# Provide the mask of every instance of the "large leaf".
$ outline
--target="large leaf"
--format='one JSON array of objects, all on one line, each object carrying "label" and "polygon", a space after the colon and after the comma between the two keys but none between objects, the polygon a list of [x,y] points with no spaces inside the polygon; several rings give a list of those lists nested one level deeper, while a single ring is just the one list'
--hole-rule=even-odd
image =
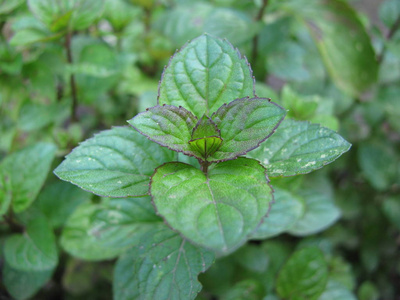
[{"label": "large leaf", "polygon": [[184,108],[167,105],[151,107],[133,118],[127,122],[139,132],[147,137],[151,140],[159,144],[175,151],[182,152],[185,154],[193,156],[197,153],[192,151],[188,141],[191,139],[193,129],[197,122],[197,118],[190,112]]},{"label": "large leaf", "polygon": [[285,116],[286,112],[283,108],[265,98],[243,98],[231,102],[220,107],[217,112],[212,115],[212,119],[220,130],[223,141],[219,148],[207,161],[221,161],[231,159],[244,154],[257,147],[262,142],[272,135]]},{"label": "large leaf", "polygon": [[220,252],[226,252],[230,251],[244,242],[249,234],[254,231],[268,211],[272,196],[272,192],[265,174],[265,170],[257,161],[245,158],[214,164],[206,175],[198,169],[190,165],[176,162],[166,164],[158,168],[152,178],[151,189],[151,194],[158,213],[163,216],[167,223],[173,228],[195,243]]},{"label": "large leaf", "polygon": [[354,96],[358,96],[373,84],[377,80],[378,65],[373,48],[371,44],[371,40],[363,25],[356,11],[348,4],[344,1],[336,0],[320,0],[311,2],[307,0],[289,0],[281,2],[283,6],[282,8],[303,19],[315,41],[324,62],[332,78],[338,87]]},{"label": "large leaf", "polygon": [[99,0],[95,1],[89,0],[59,0],[55,1],[51,0],[28,0],[29,7],[33,14],[45,24],[53,31],[66,30],[64,29],[80,30],[84,29],[91,25],[98,16],[102,13],[104,2],[104,0]]},{"label": "large leaf", "polygon": [[281,298],[291,300],[316,300],[322,293],[327,285],[328,277],[328,268],[322,252],[316,247],[306,247],[295,252],[289,259],[280,272],[277,281],[277,292]]},{"label": "large leaf", "polygon": [[318,174],[314,174],[314,175],[308,178],[308,179],[302,188],[296,191],[296,196],[303,200],[304,208],[304,212],[300,219],[291,226],[288,230],[289,233],[298,236],[303,236],[317,233],[327,228],[336,222],[339,218],[341,214],[334,202],[333,191],[329,181],[324,177]]},{"label": "large leaf", "polygon": [[254,95],[254,81],[251,70],[247,62],[232,46],[228,41],[205,34],[193,40],[173,56],[168,65],[164,71],[159,87],[159,104],[167,104],[177,106],[183,106],[199,118],[206,114],[209,116],[219,108],[222,104],[231,102],[236,99]]},{"label": "large leaf", "polygon": [[98,260],[114,258],[127,249],[137,244],[141,237],[154,226],[154,223],[159,223],[160,219],[155,214],[149,197],[141,198],[104,199],[98,204],[85,203],[79,206],[67,221],[61,236],[61,245],[67,252],[76,257],[87,260]]},{"label": "large leaf", "polygon": [[272,177],[285,176],[290,176],[307,173],[320,168],[338,158],[340,155],[349,150],[351,145],[337,133],[331,130],[316,124],[311,124],[305,121],[297,121],[286,118],[281,124],[274,135],[272,136],[255,150],[247,154],[247,156],[260,160],[267,169],[268,176]]},{"label": "large leaf", "polygon": [[162,223],[160,223],[152,229],[137,247],[133,248],[120,257],[116,265],[114,273],[114,299],[119,300],[138,299],[145,300],[158,299],[156,300],[179,299],[195,299],[197,294],[201,289],[201,285],[197,280],[198,273],[206,271],[214,260],[214,254],[204,249],[192,245]]},{"label": "large leaf", "polygon": [[56,148],[53,144],[43,143],[38,143],[6,156],[6,157],[0,164],[0,173],[5,174],[11,183],[12,205],[14,212],[20,212],[28,208],[35,199],[41,188],[46,178],[50,168],[50,166],[55,154]]},{"label": "large leaf", "polygon": [[163,163],[174,159],[174,153],[168,149],[164,148],[149,140],[131,128],[120,127],[116,127],[110,130],[102,132],[87,140],[74,149],[58,167],[54,172],[60,178],[75,184],[84,189],[103,196],[114,197],[140,196],[148,194],[150,176],[154,171],[154,169]]},{"label": "large leaf", "polygon": [[3,283],[7,290],[14,299],[18,300],[22,300],[27,299],[31,297],[50,279],[53,272],[53,269],[46,270],[42,271],[24,271],[18,270],[11,268],[6,262],[3,267],[2,274]]},{"label": "large leaf", "polygon": [[54,234],[53,233],[45,217],[43,216],[39,216],[29,221],[26,227],[26,232],[23,234],[15,234],[8,237],[5,242],[4,247],[4,256],[7,263],[10,267],[19,271],[24,271],[28,272],[35,271],[45,271],[53,268],[57,265],[58,257]]},{"label": "large leaf", "polygon": [[283,232],[292,227],[304,214],[305,206],[301,198],[288,191],[278,188],[280,189],[275,188],[274,201],[268,214],[264,219],[263,222],[251,236],[252,238],[257,239],[264,239],[272,237],[278,235]]}]

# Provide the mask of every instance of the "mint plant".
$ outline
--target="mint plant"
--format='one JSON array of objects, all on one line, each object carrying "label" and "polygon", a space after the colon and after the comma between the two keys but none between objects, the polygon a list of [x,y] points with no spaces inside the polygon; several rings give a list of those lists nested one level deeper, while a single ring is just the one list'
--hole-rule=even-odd
[{"label": "mint plant", "polygon": [[[134,128],[118,127],[100,133],[82,143],[70,153],[54,172],[60,178],[103,197],[115,197],[120,199],[106,199],[99,205],[109,207],[103,211],[90,204],[75,213],[67,222],[61,241],[64,249],[78,257],[89,259],[105,259],[122,255],[116,265],[114,276],[114,296],[118,299],[194,299],[201,287],[196,277],[211,265],[216,255],[227,255],[242,245],[253,235],[264,236],[257,229],[264,219],[268,220],[268,213],[274,202],[273,190],[269,177],[281,177],[309,173],[333,161],[350,148],[350,144],[334,131],[319,125],[285,118],[286,110],[269,99],[255,95],[254,80],[249,63],[228,41],[205,34],[190,42],[173,56],[164,71],[159,85],[158,104],[137,115],[127,122]],[[82,231],[86,222],[97,222],[95,230],[88,232]],[[96,245],[101,245],[101,251],[96,251]],[[129,225],[117,230],[124,223]],[[281,282],[285,275],[280,275]]]}]

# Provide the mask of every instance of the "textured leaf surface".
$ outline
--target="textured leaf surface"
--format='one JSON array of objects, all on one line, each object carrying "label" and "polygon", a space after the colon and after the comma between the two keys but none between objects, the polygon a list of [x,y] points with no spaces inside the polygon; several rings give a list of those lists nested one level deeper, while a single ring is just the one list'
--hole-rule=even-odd
[{"label": "textured leaf surface", "polygon": [[342,154],[350,149],[351,145],[337,133],[331,130],[316,124],[311,124],[305,121],[297,121],[286,118],[281,124],[273,136],[271,136],[268,140],[261,144],[259,148],[247,154],[247,156],[260,160],[267,169],[267,173],[269,177],[290,176],[307,173],[320,168],[336,159]]},{"label": "textured leaf surface", "polygon": [[139,132],[147,137],[151,140],[159,144],[175,151],[182,152],[188,155],[196,155],[196,152],[193,152],[189,144],[192,135],[192,131],[197,122],[197,118],[190,112],[184,108],[168,105],[154,106],[137,115],[127,122]]},{"label": "textured leaf surface", "polygon": [[148,193],[150,175],[154,172],[154,169],[163,163],[174,159],[174,153],[167,149],[161,147],[140,134],[131,128],[120,127],[116,127],[110,130],[104,131],[87,140],[74,149],[58,167],[54,172],[60,178],[75,184],[84,189],[103,196],[114,197],[140,196]]},{"label": "textured leaf surface", "polygon": [[214,260],[214,254],[204,249],[192,245],[170,229],[164,224],[160,223],[152,229],[137,247],[133,248],[121,256],[117,262],[114,273],[114,299],[119,300],[138,299],[145,300],[157,299],[161,300],[174,299],[195,299],[197,294],[201,289],[201,285],[197,280],[198,273],[206,271]]},{"label": "textured leaf surface", "polygon": [[222,104],[230,102],[238,98],[253,96],[254,92],[254,83],[251,70],[246,60],[242,58],[238,52],[234,49],[230,43],[224,40],[205,34],[193,40],[179,51],[175,55],[170,61],[163,74],[159,89],[159,105],[165,104],[184,107],[190,111],[199,118],[205,114],[210,115],[218,109]]},{"label": "textured leaf surface", "polygon": [[53,144],[43,143],[37,143],[7,156],[0,164],[0,173],[6,174],[7,178],[11,182],[12,204],[13,210],[16,212],[20,212],[28,208],[35,199],[41,188],[46,178],[50,168],[50,166],[55,154],[56,148]]},{"label": "textured leaf surface", "polygon": [[6,262],[3,267],[2,274],[3,283],[7,290],[14,299],[21,300],[27,299],[31,297],[50,279],[53,272],[53,269],[46,270],[42,271],[22,271],[11,268]]},{"label": "textured leaf surface", "polygon": [[265,170],[257,161],[244,158],[239,159],[213,165],[208,172],[208,176],[193,166],[181,163],[168,163],[158,168],[152,178],[151,189],[151,194],[158,213],[163,216],[169,225],[181,233],[190,240],[205,247],[221,252],[227,252],[238,246],[245,241],[247,237],[259,224],[268,211],[270,202],[272,198],[272,192],[265,174]]},{"label": "textured leaf surface", "polygon": [[16,234],[12,235],[6,239],[4,247],[4,256],[7,263],[11,268],[21,271],[42,271],[52,269],[57,265],[58,257],[54,235],[47,221],[44,216],[33,218],[27,225],[26,230],[23,234]]},{"label": "textured leaf surface", "polygon": [[85,203],[79,206],[67,221],[61,236],[61,245],[67,252],[76,257],[87,260],[98,260],[114,258],[127,249],[137,244],[143,234],[145,234],[152,227],[154,223],[160,222],[160,218],[155,215],[154,210],[152,206],[150,197],[144,197],[142,198],[103,199],[101,204]]},{"label": "textured leaf surface", "polygon": [[212,119],[215,123],[220,131],[223,142],[217,152],[208,159],[208,161],[218,161],[232,159],[240,155],[242,155],[255,148],[263,141],[273,134],[276,129],[285,116],[286,112],[283,108],[265,98],[243,98],[224,105],[214,114],[212,115]]},{"label": "textured leaf surface", "polygon": [[377,80],[378,65],[370,39],[356,11],[348,4],[344,1],[314,1],[311,3],[306,0],[291,0],[282,2],[293,14],[303,19],[310,31],[313,37],[329,73],[334,81],[342,90],[355,96],[359,95],[372,85]]},{"label": "textured leaf surface", "polygon": [[297,236],[303,236],[317,233],[327,228],[337,221],[341,214],[337,206],[335,205],[332,187],[327,179],[317,174],[313,174],[313,176],[309,178],[302,188],[296,191],[296,195],[303,200],[304,212],[300,219],[291,227],[289,228],[288,232]]},{"label": "textured leaf surface", "polygon": [[299,250],[294,253],[283,267],[278,276],[277,283],[277,291],[279,296],[284,299],[309,300],[315,300],[321,295],[327,285],[328,275],[328,269],[322,251],[315,247],[308,247]]},{"label": "textured leaf surface", "polygon": [[264,219],[263,222],[251,236],[252,238],[257,239],[263,239],[272,237],[278,235],[283,232],[290,228],[294,224],[303,216],[305,208],[304,205],[303,200],[288,191],[281,189],[273,188],[275,189],[274,196],[274,201],[268,214]]},{"label": "textured leaf surface", "polygon": [[103,9],[104,0],[99,0],[95,1],[89,0],[60,0],[56,1],[50,0],[29,0],[28,3],[30,9],[35,16],[48,26],[50,30],[57,31],[68,28],[76,30],[81,30],[87,28],[101,13]]}]

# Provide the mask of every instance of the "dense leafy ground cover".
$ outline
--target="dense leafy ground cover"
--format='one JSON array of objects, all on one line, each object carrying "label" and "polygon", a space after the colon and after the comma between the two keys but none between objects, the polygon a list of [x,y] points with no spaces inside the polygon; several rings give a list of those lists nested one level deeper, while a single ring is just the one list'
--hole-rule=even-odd
[{"label": "dense leafy ground cover", "polygon": [[380,24],[375,24],[353,6],[355,1],[333,0],[269,0],[161,1],[125,0],[0,0],[0,237],[1,297],[19,299],[281,299],[351,300],[398,299],[400,277],[399,233],[400,225],[400,4],[398,0],[384,0],[379,9]]}]

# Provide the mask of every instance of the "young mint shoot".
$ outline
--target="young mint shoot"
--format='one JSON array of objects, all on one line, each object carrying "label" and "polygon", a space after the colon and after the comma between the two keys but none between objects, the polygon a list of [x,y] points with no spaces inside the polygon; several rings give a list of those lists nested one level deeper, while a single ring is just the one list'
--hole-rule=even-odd
[{"label": "young mint shoot", "polygon": [[[284,120],[287,111],[269,99],[258,97],[255,93],[252,71],[247,61],[228,41],[205,34],[190,42],[174,55],[165,69],[159,85],[158,104],[137,115],[127,122],[134,128],[117,127],[101,133],[86,141],[72,151],[55,171],[57,176],[95,194],[108,197],[136,197],[151,196],[155,211],[171,229],[161,226],[158,218],[146,223],[146,230],[138,230],[144,238],[133,239],[131,247],[141,245],[150,249],[149,256],[137,249],[130,252],[140,254],[121,258],[119,265],[129,264],[138,272],[147,272],[145,266],[163,262],[162,253],[149,246],[162,247],[162,239],[171,235],[177,240],[168,247],[177,253],[185,253],[186,261],[195,261],[207,257],[202,267],[185,265],[178,254],[173,276],[183,276],[187,269],[192,273],[186,285],[177,287],[172,293],[193,293],[191,287],[195,286],[195,293],[200,289],[195,276],[209,267],[211,258],[214,254],[225,255],[243,245],[256,230],[267,214],[273,201],[273,190],[269,183],[269,177],[290,176],[311,172],[333,161],[350,148],[350,144],[334,131],[305,121]],[[160,276],[152,278],[143,292],[147,295],[157,295],[153,287],[172,274],[160,272]],[[176,151],[199,160],[200,168],[177,160]],[[132,279],[132,287],[139,281],[140,274]],[[155,231],[160,232],[159,236],[152,236]]]}]

